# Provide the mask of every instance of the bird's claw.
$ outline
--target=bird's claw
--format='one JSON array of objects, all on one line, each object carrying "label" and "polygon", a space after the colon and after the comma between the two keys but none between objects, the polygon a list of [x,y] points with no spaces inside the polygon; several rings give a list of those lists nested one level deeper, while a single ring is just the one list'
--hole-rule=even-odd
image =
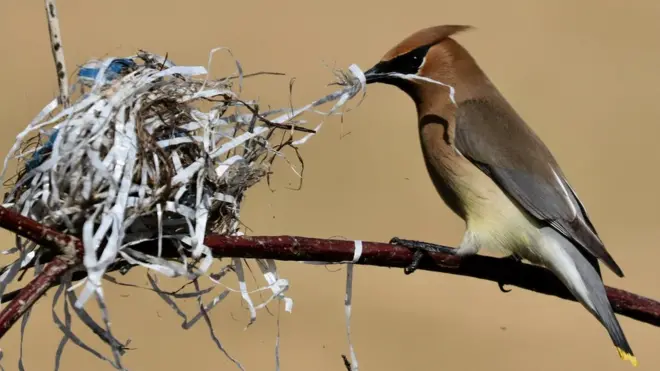
[{"label": "bird's claw", "polygon": [[[513,254],[503,258],[517,263],[522,261],[522,259],[516,255],[514,254]],[[498,282],[498,286],[502,293],[507,293],[512,291],[512,289],[508,289],[508,290],[504,288],[505,283],[501,282]]]},{"label": "bird's claw", "polygon": [[404,274],[408,275],[414,272],[418,268],[421,261],[426,252],[422,250],[418,249],[414,251],[413,259],[411,263],[406,267],[404,267]]},{"label": "bird's claw", "polygon": [[396,237],[393,237],[389,243],[393,245],[402,246],[414,251],[413,260],[408,266],[404,268],[404,273],[408,275],[414,272],[418,268],[420,263],[424,256],[431,252],[439,252],[453,255],[455,253],[455,249],[444,246],[424,242],[411,240],[407,240]]},{"label": "bird's claw", "polygon": [[504,288],[505,283],[499,282],[498,281],[498,286],[501,291],[501,292],[506,293],[513,291],[511,290],[513,289],[508,289],[508,290]]}]

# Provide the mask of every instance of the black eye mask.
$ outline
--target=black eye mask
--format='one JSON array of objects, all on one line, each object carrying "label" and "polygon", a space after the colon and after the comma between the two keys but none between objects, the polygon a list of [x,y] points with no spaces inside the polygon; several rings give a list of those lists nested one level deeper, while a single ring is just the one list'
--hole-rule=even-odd
[{"label": "black eye mask", "polygon": [[390,60],[378,63],[374,68],[379,74],[395,73],[406,74],[416,74],[421,66],[427,53],[431,46],[432,45],[427,45],[415,49],[407,53],[398,56]]}]

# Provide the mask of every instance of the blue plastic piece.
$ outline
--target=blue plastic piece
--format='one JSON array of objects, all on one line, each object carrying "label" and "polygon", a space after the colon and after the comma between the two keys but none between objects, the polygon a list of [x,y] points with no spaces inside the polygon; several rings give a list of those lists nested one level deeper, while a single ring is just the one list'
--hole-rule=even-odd
[{"label": "blue plastic piece", "polygon": [[[118,77],[120,72],[125,68],[133,67],[137,66],[135,62],[131,59],[127,58],[119,58],[112,61],[108,67],[105,72],[105,77],[106,81],[110,81]],[[79,69],[78,76],[84,79],[95,80],[101,68],[95,67],[84,67]]]},{"label": "blue plastic piece", "polygon": [[53,148],[55,140],[56,140],[59,129],[55,129],[49,137],[47,142],[36,151],[35,152],[30,160],[26,163],[26,170],[29,171],[37,167],[43,163],[44,159],[44,155],[51,152]]}]

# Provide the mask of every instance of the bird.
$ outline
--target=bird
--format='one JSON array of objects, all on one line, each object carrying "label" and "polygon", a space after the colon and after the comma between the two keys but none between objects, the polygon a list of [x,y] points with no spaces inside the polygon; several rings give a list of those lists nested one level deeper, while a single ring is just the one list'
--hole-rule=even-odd
[{"label": "bird", "polygon": [[408,36],[392,48],[372,67],[364,72],[366,84],[378,83],[393,86],[407,94],[415,104],[420,144],[428,175],[444,203],[465,222],[465,232],[457,249],[394,237],[390,242],[415,250],[415,260],[406,273],[413,272],[420,259],[419,251],[440,251],[461,256],[476,255],[482,247],[498,252],[518,261],[523,260],[549,269],[573,295],[606,329],[621,358],[637,366],[637,361],[608,300],[599,265],[600,260],[619,277],[625,276],[622,270],[605,247],[588,215],[585,207],[570,184],[550,150],[507,100],[468,51],[451,36],[475,28],[469,25],[439,25],[422,29]]}]

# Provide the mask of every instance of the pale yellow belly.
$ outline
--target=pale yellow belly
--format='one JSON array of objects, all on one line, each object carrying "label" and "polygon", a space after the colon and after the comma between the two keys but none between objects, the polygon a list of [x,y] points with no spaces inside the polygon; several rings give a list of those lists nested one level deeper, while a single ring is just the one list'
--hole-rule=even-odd
[{"label": "pale yellow belly", "polygon": [[465,159],[461,158],[461,170],[453,174],[454,189],[464,205],[465,211],[465,220],[468,233],[472,233],[479,242],[480,247],[506,255],[513,253],[532,262],[537,260],[536,248],[541,237],[538,223],[516,205],[493,180]]}]

